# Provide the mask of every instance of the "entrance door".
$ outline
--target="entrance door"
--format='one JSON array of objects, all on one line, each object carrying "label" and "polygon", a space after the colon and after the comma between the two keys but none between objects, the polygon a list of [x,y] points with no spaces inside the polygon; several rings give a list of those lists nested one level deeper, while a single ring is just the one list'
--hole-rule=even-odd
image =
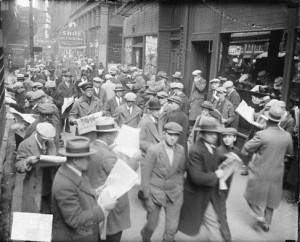
[{"label": "entrance door", "polygon": [[171,41],[170,57],[169,62],[170,60],[170,66],[169,64],[170,70],[170,75],[174,74],[177,71],[181,71],[180,62],[180,41]]},{"label": "entrance door", "polygon": [[133,47],[133,54],[132,52],[133,58],[133,65],[139,68],[139,69],[143,69],[142,61],[143,59],[143,48],[141,47]]}]

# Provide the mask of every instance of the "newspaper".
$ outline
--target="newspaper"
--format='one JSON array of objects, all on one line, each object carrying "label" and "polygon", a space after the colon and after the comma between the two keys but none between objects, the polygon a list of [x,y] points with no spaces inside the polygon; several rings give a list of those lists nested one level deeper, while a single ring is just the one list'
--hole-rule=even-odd
[{"label": "newspaper", "polygon": [[70,105],[74,103],[74,100],[75,102],[73,95],[72,97],[66,98],[64,98],[64,101],[62,107],[61,113],[63,114],[65,111]]},{"label": "newspaper", "polygon": [[34,241],[51,241],[53,215],[47,214],[32,213],[14,212],[13,214],[13,218],[11,234],[11,240]]},{"label": "newspaper", "polygon": [[256,125],[254,126],[259,126],[259,123],[255,122],[254,119],[254,114],[255,112],[253,108],[247,105],[247,104],[243,99],[237,108],[234,110],[248,122],[251,124]]},{"label": "newspaper", "polygon": [[57,166],[62,164],[66,162],[67,158],[66,157],[58,156],[44,155],[40,155],[40,161],[35,164],[36,167],[46,167]]},{"label": "newspaper", "polygon": [[13,114],[17,121],[19,121],[23,120],[30,124],[34,122],[35,120],[35,119],[32,114],[25,114],[21,113],[14,109],[15,108],[10,107],[10,112]]},{"label": "newspaper", "polygon": [[88,116],[83,117],[79,119],[77,119],[78,131],[79,135],[87,133],[95,130],[96,128],[96,120],[103,116],[103,112],[97,112]]}]

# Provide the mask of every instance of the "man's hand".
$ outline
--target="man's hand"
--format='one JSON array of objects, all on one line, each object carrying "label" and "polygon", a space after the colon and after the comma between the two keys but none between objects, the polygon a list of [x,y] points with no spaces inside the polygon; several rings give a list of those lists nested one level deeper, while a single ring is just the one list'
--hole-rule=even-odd
[{"label": "man's hand", "polygon": [[38,156],[31,156],[27,158],[26,161],[26,169],[27,171],[31,170],[32,166],[38,162],[40,161],[40,157]]},{"label": "man's hand", "polygon": [[227,123],[227,119],[222,118],[221,121],[222,125],[223,124]]},{"label": "man's hand", "polygon": [[71,120],[69,121],[70,125],[74,126],[72,125],[78,125],[77,120]]},{"label": "man's hand", "polygon": [[215,173],[218,179],[219,179],[224,176],[224,172],[225,174],[224,170],[220,169],[219,169],[215,171]]}]

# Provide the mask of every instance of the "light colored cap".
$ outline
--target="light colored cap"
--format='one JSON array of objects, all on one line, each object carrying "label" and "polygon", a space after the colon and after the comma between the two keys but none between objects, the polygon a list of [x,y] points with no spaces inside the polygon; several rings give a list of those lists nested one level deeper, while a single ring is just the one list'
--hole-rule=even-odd
[{"label": "light colored cap", "polygon": [[34,92],[31,98],[31,101],[36,100],[40,98],[45,96],[45,92],[42,90],[38,90]]},{"label": "light colored cap", "polygon": [[17,82],[11,87],[15,90],[16,90],[23,87],[23,83],[21,82]]},{"label": "light colored cap", "polygon": [[178,83],[174,83],[172,88],[175,89],[183,89],[184,87],[182,83],[176,82]]},{"label": "light colored cap", "polygon": [[248,79],[249,78],[249,74],[244,74],[239,78],[239,82],[242,83]]},{"label": "light colored cap", "polygon": [[275,99],[271,99],[266,105],[266,107],[270,107],[275,105],[279,106],[278,105],[279,100]]},{"label": "light colored cap", "polygon": [[46,82],[45,86],[51,88],[56,87],[56,82],[54,81],[50,81],[50,80]]},{"label": "light colored cap", "polygon": [[113,78],[112,77],[110,74],[106,74],[105,77],[106,80],[109,79]]},{"label": "light colored cap", "polygon": [[234,58],[231,60],[235,63],[238,63],[239,59],[238,61],[238,58]]},{"label": "light colored cap", "polygon": [[210,79],[210,83],[215,83],[216,82],[220,83],[220,79],[216,78],[215,78],[211,80]]},{"label": "light colored cap", "polygon": [[167,98],[168,96],[167,92],[163,91],[161,91],[157,93],[157,97]]},{"label": "light colored cap", "polygon": [[202,73],[202,71],[200,70],[194,70],[192,73],[192,75],[196,76],[197,75]]},{"label": "light colored cap", "polygon": [[94,83],[95,82],[102,83],[104,80],[99,77],[94,77],[96,78],[93,78]]},{"label": "light colored cap", "polygon": [[223,85],[223,87],[228,88],[233,87],[234,86],[232,81],[226,81]]},{"label": "light colored cap", "polygon": [[128,101],[135,102],[137,97],[137,95],[131,92],[127,93],[126,93],[124,97],[126,101]]},{"label": "light colored cap", "polygon": [[165,124],[164,127],[164,131],[171,134],[176,134],[181,135],[181,134],[183,130],[182,126],[175,122],[169,122]]},{"label": "light colored cap", "polygon": [[215,90],[218,92],[223,93],[227,93],[227,91],[225,87],[221,86],[222,87],[219,87]]},{"label": "light colored cap", "polygon": [[42,88],[43,86],[44,85],[40,82],[34,82],[32,85],[33,88],[36,88],[34,87],[38,88]]},{"label": "light colored cap", "polygon": [[49,140],[54,140],[55,134],[56,134],[56,130],[51,124],[47,122],[45,122],[37,124],[36,129],[37,133],[41,136],[42,139]]},{"label": "light colored cap", "polygon": [[17,74],[17,79],[24,79],[25,77],[25,75],[23,74]]}]

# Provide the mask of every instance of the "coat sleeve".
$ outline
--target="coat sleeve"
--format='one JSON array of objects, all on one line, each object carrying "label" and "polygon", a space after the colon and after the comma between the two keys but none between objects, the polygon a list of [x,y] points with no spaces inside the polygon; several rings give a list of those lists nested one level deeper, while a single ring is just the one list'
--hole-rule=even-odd
[{"label": "coat sleeve", "polygon": [[156,161],[156,154],[152,149],[148,149],[145,159],[142,159],[141,168],[141,179],[143,194],[145,199],[149,198],[150,196],[150,185],[151,175],[155,165]]},{"label": "coat sleeve", "polygon": [[87,210],[82,210],[76,189],[73,187],[68,187],[68,188],[64,186],[63,188],[57,190],[54,196],[57,202],[57,204],[63,217],[65,222],[71,227],[75,229],[80,226],[84,226],[92,222],[96,222],[98,223],[104,220],[105,217],[101,208],[99,205],[95,205],[95,206]]},{"label": "coat sleeve", "polygon": [[140,135],[140,149],[144,152],[146,152],[148,148],[152,145],[152,143],[147,141],[148,132],[146,131],[145,127],[141,127],[139,125],[139,128],[141,128]]},{"label": "coat sleeve", "polygon": [[258,151],[262,144],[262,141],[259,135],[259,134],[256,133],[253,138],[246,143],[243,148],[246,152],[252,153],[256,153]]},{"label": "coat sleeve", "polygon": [[15,166],[18,172],[21,173],[25,173],[28,167],[27,168],[27,163],[28,153],[26,145],[25,145],[23,141],[18,148],[16,159],[16,163]]},{"label": "coat sleeve", "polygon": [[78,119],[79,112],[78,107],[78,101],[76,101],[73,106],[71,110],[69,115],[69,119],[70,121]]},{"label": "coat sleeve", "polygon": [[227,121],[227,125],[229,125],[233,123],[235,119],[235,113],[234,106],[231,104],[232,105],[228,106],[228,112],[227,110],[228,114]]},{"label": "coat sleeve", "polygon": [[191,150],[189,153],[189,157],[187,165],[187,169],[193,182],[198,185],[201,186],[214,186],[218,183],[218,179],[214,171],[209,172],[205,171],[204,164],[204,157],[198,152],[200,151]]},{"label": "coat sleeve", "polygon": [[121,111],[119,107],[117,107],[113,115],[113,117],[118,126],[120,126],[121,116],[120,118],[121,112],[119,111]]}]

